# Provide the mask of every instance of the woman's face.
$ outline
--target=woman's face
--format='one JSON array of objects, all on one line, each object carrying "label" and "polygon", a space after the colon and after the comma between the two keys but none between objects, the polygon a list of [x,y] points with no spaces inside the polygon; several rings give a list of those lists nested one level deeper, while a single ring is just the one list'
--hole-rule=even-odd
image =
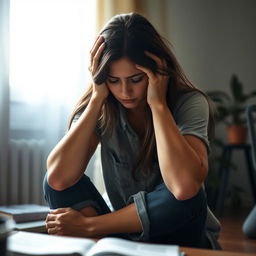
[{"label": "woman's face", "polygon": [[113,95],[125,108],[129,109],[133,109],[144,106],[146,102],[148,79],[147,75],[140,70],[137,69],[134,62],[131,61],[127,58],[121,58],[120,60],[114,61],[110,64],[110,71],[106,83],[109,89]]}]

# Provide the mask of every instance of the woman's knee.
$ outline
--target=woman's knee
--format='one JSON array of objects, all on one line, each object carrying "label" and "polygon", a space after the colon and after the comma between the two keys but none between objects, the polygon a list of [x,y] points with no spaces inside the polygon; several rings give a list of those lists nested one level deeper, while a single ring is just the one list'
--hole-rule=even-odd
[{"label": "woman's knee", "polygon": [[71,207],[77,210],[81,210],[85,207],[92,207],[96,209],[99,214],[109,213],[110,211],[104,200],[88,176],[84,175],[81,178],[77,183],[70,187],[66,189],[59,191],[60,190],[55,190],[48,184],[47,177],[46,173],[43,184],[44,188],[44,194],[46,202],[49,204],[50,208],[54,209],[56,208]]},{"label": "woman's knee", "polygon": [[164,183],[157,186],[155,190],[150,193],[146,194],[147,210],[150,222],[151,230],[150,232],[152,236],[161,236],[167,234],[171,234],[186,227],[190,227],[190,229],[197,225],[197,228],[203,230],[205,225],[206,217],[206,200],[203,191],[200,190],[196,196],[190,199],[181,201],[176,199],[172,193],[167,189]]},{"label": "woman's knee", "polygon": [[206,208],[207,207],[205,194],[204,193],[203,189],[201,188],[195,196],[189,199],[185,200],[179,200],[169,191],[164,183],[159,184],[154,190],[146,195],[146,197],[148,204],[149,208],[157,208],[164,209],[164,212],[173,212],[174,208],[174,207],[181,210],[185,210],[186,209],[190,211],[193,215],[201,211],[202,208]]},{"label": "woman's knee", "polygon": [[44,196],[47,202],[49,200],[47,200],[51,192],[51,190],[53,190],[50,186],[48,182],[48,180],[47,173],[46,173],[43,180],[43,190]]},{"label": "woman's knee", "polygon": [[51,187],[48,182],[47,177],[47,172],[46,174],[43,181],[43,185],[44,197],[46,201],[52,209],[63,207],[70,207],[73,205],[78,203],[91,197],[91,190],[90,192],[92,185],[90,179],[86,176],[84,175],[77,183],[70,187],[63,190],[56,190]]}]

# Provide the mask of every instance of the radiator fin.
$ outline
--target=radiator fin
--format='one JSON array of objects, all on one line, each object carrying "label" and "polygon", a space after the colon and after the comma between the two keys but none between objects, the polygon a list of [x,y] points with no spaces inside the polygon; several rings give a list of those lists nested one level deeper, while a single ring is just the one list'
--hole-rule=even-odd
[{"label": "radiator fin", "polygon": [[44,152],[45,144],[44,140],[28,140],[22,139],[18,140],[10,139],[9,156],[9,162],[8,185],[8,204],[20,204],[33,203],[40,204],[44,203],[43,197],[42,184],[43,177],[46,171],[45,160]]}]

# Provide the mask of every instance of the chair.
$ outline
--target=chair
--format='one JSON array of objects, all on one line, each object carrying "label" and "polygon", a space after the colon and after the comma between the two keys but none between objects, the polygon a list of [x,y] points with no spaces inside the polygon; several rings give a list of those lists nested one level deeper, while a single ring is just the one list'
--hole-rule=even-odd
[{"label": "chair", "polygon": [[[256,104],[252,104],[247,106],[246,112],[248,127],[250,138],[250,139],[252,150],[251,152],[253,161],[254,174],[256,174],[256,128],[254,114],[256,115]],[[250,238],[256,238],[256,204],[245,220],[243,224],[243,232]]]}]

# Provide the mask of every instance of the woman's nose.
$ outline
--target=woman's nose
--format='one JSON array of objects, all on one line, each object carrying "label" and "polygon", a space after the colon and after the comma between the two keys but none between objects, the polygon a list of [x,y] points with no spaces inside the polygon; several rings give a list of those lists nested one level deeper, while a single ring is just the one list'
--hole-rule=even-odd
[{"label": "woman's nose", "polygon": [[132,90],[128,83],[127,82],[123,82],[121,88],[121,89],[122,96],[130,96],[132,91]]}]

